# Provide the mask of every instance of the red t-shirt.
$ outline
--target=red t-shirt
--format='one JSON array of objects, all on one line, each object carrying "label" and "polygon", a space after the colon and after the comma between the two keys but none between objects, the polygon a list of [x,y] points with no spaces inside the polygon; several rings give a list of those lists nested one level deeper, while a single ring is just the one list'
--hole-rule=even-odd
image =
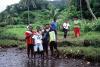
[{"label": "red t-shirt", "polygon": [[25,34],[27,46],[30,45],[34,44],[32,37],[35,33],[33,30],[33,32],[29,31],[26,31]]}]

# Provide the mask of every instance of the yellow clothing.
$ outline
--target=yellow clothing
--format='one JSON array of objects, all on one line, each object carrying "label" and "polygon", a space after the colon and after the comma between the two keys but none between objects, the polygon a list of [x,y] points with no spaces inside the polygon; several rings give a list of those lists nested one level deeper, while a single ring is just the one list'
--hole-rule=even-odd
[{"label": "yellow clothing", "polygon": [[56,36],[54,31],[50,31],[52,32],[49,32],[50,39],[50,43],[52,41],[56,41]]}]

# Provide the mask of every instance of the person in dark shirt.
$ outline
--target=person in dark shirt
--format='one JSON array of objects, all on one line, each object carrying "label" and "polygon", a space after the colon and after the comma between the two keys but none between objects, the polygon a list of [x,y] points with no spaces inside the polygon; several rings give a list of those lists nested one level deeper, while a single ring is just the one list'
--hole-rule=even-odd
[{"label": "person in dark shirt", "polygon": [[47,59],[48,57],[48,50],[49,38],[49,31],[50,27],[49,24],[46,24],[44,29],[43,36],[43,43],[44,55],[46,55]]}]

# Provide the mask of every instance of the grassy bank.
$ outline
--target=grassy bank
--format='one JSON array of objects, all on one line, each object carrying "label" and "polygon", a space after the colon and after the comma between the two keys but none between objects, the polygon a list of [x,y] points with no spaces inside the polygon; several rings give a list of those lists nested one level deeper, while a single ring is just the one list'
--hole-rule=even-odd
[{"label": "grassy bank", "polygon": [[88,47],[59,47],[60,55],[61,57],[66,58],[66,57],[69,58],[79,58],[84,59],[90,61],[99,61],[100,63],[100,48]]}]

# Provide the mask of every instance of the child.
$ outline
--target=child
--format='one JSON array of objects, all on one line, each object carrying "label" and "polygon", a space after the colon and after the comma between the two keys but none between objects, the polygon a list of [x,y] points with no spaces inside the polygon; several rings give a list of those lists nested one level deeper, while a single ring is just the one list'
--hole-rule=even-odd
[{"label": "child", "polygon": [[63,29],[64,35],[64,39],[66,39],[69,28],[70,24],[69,26],[69,21],[67,19],[63,24]]},{"label": "child", "polygon": [[31,54],[31,59],[33,56],[33,47],[34,43],[32,39],[32,35],[33,36],[35,32],[31,30],[33,29],[33,28],[31,24],[30,23],[27,27],[28,29],[29,30],[25,32],[25,37],[27,45],[27,55],[29,59],[30,57],[30,52]]},{"label": "child", "polygon": [[48,57],[48,50],[49,38],[49,28],[50,28],[49,24],[46,24],[44,29],[43,36],[43,46],[44,52],[45,54],[44,55],[46,54],[47,59]]},{"label": "child", "polygon": [[74,31],[75,37],[79,37],[80,35],[80,31],[79,22],[77,17],[75,17],[74,20]]},{"label": "child", "polygon": [[56,40],[57,42],[56,38],[56,34],[55,31],[51,29],[49,32],[50,40],[50,46],[51,56],[54,56],[54,49],[55,49],[57,53],[57,57],[58,55],[58,51],[57,46],[56,42],[57,44]]},{"label": "child", "polygon": [[34,50],[35,54],[34,52],[34,58],[36,54],[36,53],[38,50],[39,49],[41,56],[42,58],[43,54],[43,50],[42,41],[42,33],[40,27],[37,27],[37,33],[32,37],[35,43]]}]

